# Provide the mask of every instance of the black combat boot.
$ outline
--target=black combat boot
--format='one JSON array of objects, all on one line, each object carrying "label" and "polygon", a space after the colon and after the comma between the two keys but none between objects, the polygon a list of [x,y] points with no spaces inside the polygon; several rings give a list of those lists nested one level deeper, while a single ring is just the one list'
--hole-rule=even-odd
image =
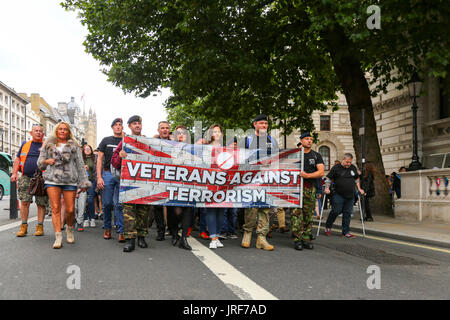
[{"label": "black combat boot", "polygon": [[188,250],[192,250],[191,246],[188,244],[187,239],[187,238],[183,236],[182,235],[181,240],[179,244],[179,248],[182,248]]},{"label": "black combat boot", "polygon": [[132,239],[127,239],[127,241],[125,245],[124,246],[123,251],[126,252],[130,252],[134,250],[135,248],[135,240],[134,238]]},{"label": "black combat boot", "polygon": [[147,248],[148,246],[148,245],[145,240],[145,237],[141,236],[138,236],[138,246],[142,248]]},{"label": "black combat boot", "polygon": [[302,240],[301,243],[302,241],[302,247],[306,249],[312,250],[313,248],[313,246],[311,242],[309,241]]},{"label": "black combat boot", "polygon": [[172,240],[171,241],[173,246],[177,246],[176,245],[180,239],[180,236],[178,234],[178,230],[174,231],[171,232],[172,236]]},{"label": "black combat boot", "polygon": [[303,250],[302,241],[295,241],[294,244],[294,248],[297,250]]},{"label": "black combat boot", "polygon": [[156,241],[161,241],[165,240],[165,232],[163,231],[159,231],[158,229],[158,235],[157,233]]}]

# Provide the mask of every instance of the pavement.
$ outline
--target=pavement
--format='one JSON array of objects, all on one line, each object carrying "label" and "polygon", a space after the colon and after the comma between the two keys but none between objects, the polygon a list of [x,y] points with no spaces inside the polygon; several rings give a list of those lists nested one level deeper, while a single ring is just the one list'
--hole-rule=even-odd
[{"label": "pavement", "polygon": [[[403,220],[388,216],[373,214],[374,222],[364,222],[364,230],[367,235],[377,236],[406,241],[437,246],[446,248],[450,248],[450,224],[426,221],[424,222]],[[11,223],[20,221],[20,211],[18,211],[18,219],[10,219],[9,205],[10,201],[9,196],[5,196],[0,202],[0,226]],[[363,230],[358,209],[355,206],[354,215],[351,222],[351,231],[363,234]],[[323,230],[329,210],[324,210],[323,218],[321,224],[321,231],[319,236],[324,235]],[[338,216],[333,227],[335,232],[339,232],[341,225],[341,218]],[[29,218],[34,218],[36,210],[31,209]],[[314,224],[317,228],[319,221],[315,219]],[[317,229],[313,228],[314,235],[316,235]],[[35,207],[34,203],[32,206]]]},{"label": "pavement", "polygon": [[[419,243],[443,247],[450,248],[450,224],[428,221],[412,221],[400,219],[394,217],[383,215],[373,215],[374,222],[364,222],[364,230],[366,235],[370,235],[390,238],[399,240]],[[352,218],[350,226],[351,232],[363,233],[363,226],[361,221],[359,212],[355,206],[354,215]],[[324,210],[321,226],[321,231],[319,236],[324,234],[323,229],[325,225],[326,218],[330,210]],[[333,225],[334,231],[339,231],[341,227],[341,217],[338,217]],[[320,223],[316,219],[313,224],[316,226]],[[314,232],[315,236],[317,231]]]}]

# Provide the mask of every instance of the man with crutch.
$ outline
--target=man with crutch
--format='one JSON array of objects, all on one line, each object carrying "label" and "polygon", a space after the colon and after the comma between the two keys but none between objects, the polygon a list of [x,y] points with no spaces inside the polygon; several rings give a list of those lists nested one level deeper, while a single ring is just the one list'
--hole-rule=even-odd
[{"label": "man with crutch", "polygon": [[352,163],[354,157],[349,153],[345,153],[341,164],[338,164],[333,167],[328,174],[325,184],[325,194],[330,195],[330,187],[331,181],[334,181],[334,191],[332,197],[332,209],[327,219],[325,229],[325,234],[330,237],[332,226],[339,214],[342,213],[342,236],[348,238],[355,238],[355,236],[350,233],[350,226],[351,216],[353,212],[353,208],[355,192],[355,183],[360,194],[364,194],[364,190],[361,189],[359,181],[359,177],[357,169]]}]

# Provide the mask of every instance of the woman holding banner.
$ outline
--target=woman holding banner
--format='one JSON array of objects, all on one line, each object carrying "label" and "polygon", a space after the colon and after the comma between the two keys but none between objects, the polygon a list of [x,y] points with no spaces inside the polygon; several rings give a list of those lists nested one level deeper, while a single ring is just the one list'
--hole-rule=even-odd
[{"label": "woman holding banner", "polygon": [[[223,247],[223,244],[219,241],[219,236],[223,222],[225,212],[225,208],[207,208],[205,211],[205,218],[211,241],[209,245],[209,249],[214,249]],[[208,142],[212,147],[212,157],[214,158],[215,154],[217,154],[218,149],[222,148],[223,132],[222,128],[219,124],[214,124],[210,126],[208,133]]]},{"label": "woman holding banner", "polygon": [[[193,208],[189,207],[167,207],[167,221],[168,227],[172,236],[172,244],[175,246],[180,240],[179,247],[188,250],[192,250],[191,246],[188,244],[187,239],[191,227],[193,222]],[[184,126],[177,126],[175,130],[174,135],[175,141],[185,143],[189,143],[188,138],[188,129]],[[178,234],[179,230],[179,225],[181,221],[181,229],[182,231],[181,240]]]}]

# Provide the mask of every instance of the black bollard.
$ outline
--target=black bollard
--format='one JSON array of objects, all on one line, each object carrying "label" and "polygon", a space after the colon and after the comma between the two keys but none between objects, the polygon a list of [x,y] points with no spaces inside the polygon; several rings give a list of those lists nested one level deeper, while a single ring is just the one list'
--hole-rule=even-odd
[{"label": "black bollard", "polygon": [[10,187],[10,219],[16,219],[18,218],[18,214],[17,197],[17,191],[16,182],[11,182]]}]

